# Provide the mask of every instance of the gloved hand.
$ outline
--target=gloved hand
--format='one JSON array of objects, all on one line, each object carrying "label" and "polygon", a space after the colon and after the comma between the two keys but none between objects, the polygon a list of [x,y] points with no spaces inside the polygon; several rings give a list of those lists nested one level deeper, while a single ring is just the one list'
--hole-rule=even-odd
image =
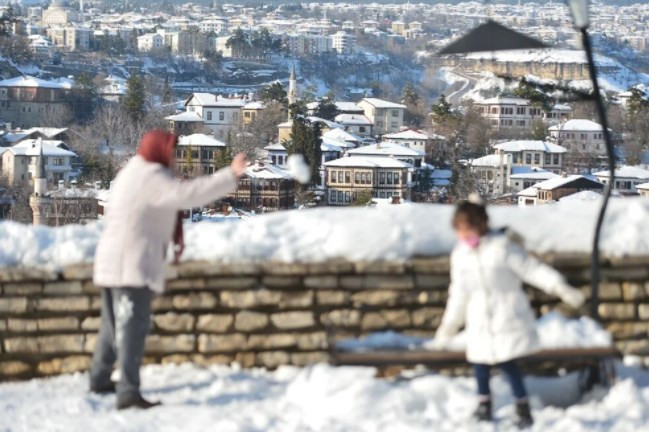
[{"label": "gloved hand", "polygon": [[575,309],[579,309],[585,302],[585,297],[583,293],[579,290],[571,287],[567,287],[563,291],[561,297],[562,301],[570,306]]},{"label": "gloved hand", "polygon": [[435,349],[439,350],[447,348],[450,344],[452,340],[456,333],[449,329],[442,326],[437,331],[431,345]]}]

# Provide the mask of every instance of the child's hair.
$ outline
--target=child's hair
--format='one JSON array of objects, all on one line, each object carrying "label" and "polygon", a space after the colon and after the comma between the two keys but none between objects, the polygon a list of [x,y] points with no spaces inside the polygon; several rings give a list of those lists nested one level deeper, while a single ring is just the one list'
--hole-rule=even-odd
[{"label": "child's hair", "polygon": [[486,234],[489,228],[488,229],[489,220],[485,205],[482,200],[470,197],[469,200],[465,200],[458,203],[452,220],[453,227],[456,228],[461,221],[472,227],[478,229],[481,234]]}]

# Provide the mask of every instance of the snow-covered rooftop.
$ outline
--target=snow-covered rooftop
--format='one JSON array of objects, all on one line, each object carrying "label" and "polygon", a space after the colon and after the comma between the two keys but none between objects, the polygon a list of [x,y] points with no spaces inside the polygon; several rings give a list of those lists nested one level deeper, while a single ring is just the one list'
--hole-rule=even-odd
[{"label": "snow-covered rooftop", "polygon": [[335,117],[335,122],[344,125],[370,126],[374,124],[369,119],[361,114],[340,114]]},{"label": "snow-covered rooftop", "polygon": [[550,131],[557,131],[561,130],[562,132],[571,131],[602,131],[602,127],[599,123],[586,119],[571,119],[562,124],[554,125],[549,128]]},{"label": "snow-covered rooftop", "polygon": [[557,177],[558,175],[546,170],[535,167],[513,167],[510,176],[511,179],[516,179],[523,180],[530,179],[541,180],[545,180]]},{"label": "snow-covered rooftop", "polygon": [[515,141],[510,141],[494,145],[493,147],[504,152],[536,151],[550,153],[564,153],[568,150],[561,146],[549,142],[532,140],[519,140]]},{"label": "snow-covered rooftop", "polygon": [[64,143],[62,141],[50,140],[27,139],[11,147],[4,148],[5,151],[9,151],[18,156],[38,156],[40,153],[40,149],[42,145],[43,155],[47,157],[61,156],[62,157],[73,157],[77,154],[73,152],[61,147]]},{"label": "snow-covered rooftop", "polygon": [[376,98],[365,98],[361,100],[377,108],[385,109],[386,108],[391,109],[389,108],[396,109],[403,109],[408,108],[404,105],[400,104],[380,99]]},{"label": "snow-covered rooftop", "polygon": [[648,190],[649,192],[649,181],[648,183],[644,183],[636,185],[636,189],[644,190]]},{"label": "snow-covered rooftop", "polygon": [[412,130],[408,130],[400,131],[400,132],[383,135],[383,139],[388,139],[388,140],[392,139],[397,140],[427,140],[431,138],[428,135],[422,131]]},{"label": "snow-covered rooftop", "polygon": [[588,180],[592,182],[594,187],[599,184],[603,188],[603,185],[600,184],[595,180],[593,180],[588,177],[581,175],[571,175],[567,176],[559,176],[550,179],[543,182],[537,183],[534,187],[538,189],[547,190],[551,190],[559,188],[567,184],[577,180],[583,179]]},{"label": "snow-covered rooftop", "polygon": [[363,111],[364,110],[354,103],[355,102],[339,101],[341,102],[335,102],[335,105],[338,110],[342,113],[362,113]]},{"label": "snow-covered rooftop", "polygon": [[250,102],[246,103],[243,107],[243,109],[248,110],[261,110],[265,109],[265,105],[262,102],[258,101],[253,101],[255,102]]},{"label": "snow-covered rooftop", "polygon": [[186,104],[189,104],[192,100],[196,101],[198,105],[212,107],[218,107],[241,108],[245,106],[247,102],[243,99],[235,98],[225,98],[219,95],[208,93],[197,92],[192,94],[187,100]]},{"label": "snow-covered rooftop", "polygon": [[[649,170],[644,169],[639,167],[624,165],[616,168],[615,173],[616,178],[628,178],[644,180],[649,180]],[[598,177],[608,178],[610,176],[610,172],[611,171],[607,170],[594,173],[595,176]]]},{"label": "snow-covered rooftop", "polygon": [[362,141],[361,137],[357,135],[343,129],[339,128],[335,128],[323,133],[321,138],[330,138],[336,140],[349,142],[354,143],[358,143]]},{"label": "snow-covered rooftop", "polygon": [[280,180],[284,179],[288,180],[293,178],[289,172],[275,165],[264,163],[258,162],[248,166],[245,171],[245,175],[250,178],[256,179],[269,180]]},{"label": "snow-covered rooftop", "polygon": [[178,146],[192,146],[215,147],[226,147],[227,144],[214,138],[214,137],[204,134],[197,133],[191,135],[183,136],[179,137],[178,142]]},{"label": "snow-covered rooftop", "polygon": [[[466,57],[470,59],[482,59],[499,62],[507,62],[524,63],[528,62],[541,63],[553,63],[566,64],[570,63],[583,64],[588,64],[584,50],[558,49],[551,49],[517,50],[512,50],[489,52],[478,52],[467,54]],[[595,61],[598,67],[619,67],[620,65],[616,60],[600,55],[595,55]]]},{"label": "snow-covered rooftop", "polygon": [[33,88],[37,87],[41,88],[60,89],[67,89],[70,87],[63,83],[54,81],[44,80],[36,77],[25,75],[26,76],[21,76],[7,79],[0,81],[0,87],[18,87]]},{"label": "snow-covered rooftop", "polygon": [[470,165],[476,167],[498,167],[502,164],[505,164],[506,162],[505,158],[499,155],[491,154],[493,155],[488,155],[478,158],[474,159],[470,161]]},{"label": "snow-covered rooftop", "polygon": [[331,161],[325,163],[324,165],[328,167],[353,167],[376,168],[392,168],[396,169],[411,168],[412,165],[390,157],[370,156],[356,156],[352,157],[344,157]]},{"label": "snow-covered rooftop", "polygon": [[394,143],[390,142],[382,142],[381,143],[366,145],[350,150],[346,153],[353,156],[360,155],[394,156],[397,157],[413,157],[420,158],[426,156],[422,151]]},{"label": "snow-covered rooftop", "polygon": [[172,115],[165,117],[166,120],[180,122],[203,122],[203,120],[198,113],[194,112],[183,112],[181,113]]},{"label": "snow-covered rooftop", "polygon": [[530,101],[526,99],[520,98],[500,96],[489,98],[477,101],[475,101],[475,105],[507,105],[526,106],[530,105]]},{"label": "snow-covered rooftop", "polygon": [[574,194],[569,195],[559,199],[560,202],[573,201],[596,201],[602,198],[601,194],[594,191],[588,190],[584,190],[586,191],[581,191]]}]

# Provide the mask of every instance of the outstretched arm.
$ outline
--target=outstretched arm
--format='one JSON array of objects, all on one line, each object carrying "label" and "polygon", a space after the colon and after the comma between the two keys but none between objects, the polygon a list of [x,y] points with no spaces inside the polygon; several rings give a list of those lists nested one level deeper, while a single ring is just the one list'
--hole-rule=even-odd
[{"label": "outstretched arm", "polygon": [[464,288],[461,275],[457,268],[453,263],[454,260],[452,256],[451,261],[451,283],[449,287],[449,296],[441,324],[436,333],[436,341],[442,345],[447,344],[453,336],[457,334],[465,322],[466,310],[468,299],[468,293]]},{"label": "outstretched arm", "polygon": [[582,293],[568,284],[565,279],[558,271],[529,254],[522,246],[509,240],[507,248],[506,259],[508,267],[523,281],[551,295],[559,297],[566,303],[575,308],[581,307],[585,299]]}]

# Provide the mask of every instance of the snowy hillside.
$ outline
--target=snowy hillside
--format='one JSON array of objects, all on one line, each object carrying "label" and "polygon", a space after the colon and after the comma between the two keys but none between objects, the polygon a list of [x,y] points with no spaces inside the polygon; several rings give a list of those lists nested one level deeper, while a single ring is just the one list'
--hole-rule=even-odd
[{"label": "snowy hillside", "polygon": [[[269,259],[287,262],[315,262],[338,258],[353,260],[404,260],[414,256],[435,256],[449,253],[455,241],[450,225],[453,206],[420,204],[407,206],[384,206],[380,208],[344,209],[329,208],[284,212],[254,217],[230,224],[198,223],[188,224],[185,235],[186,249],[183,260],[259,261]],[[529,248],[537,252],[590,252],[592,238],[599,202],[566,201],[556,205],[522,208],[514,206],[494,206],[489,210],[495,227],[509,226],[524,237]],[[91,261],[101,229],[101,222],[85,226],[71,225],[58,228],[37,227],[9,222],[0,222],[0,266],[37,266],[54,267]],[[619,198],[612,200],[602,235],[601,248],[609,256],[649,255],[649,200],[645,198]]]},{"label": "snowy hillside", "polygon": [[[390,380],[376,379],[372,368],[332,367],[323,364],[301,369],[285,367],[273,372],[261,370],[242,371],[235,367],[216,366],[206,369],[187,364],[179,366],[146,366],[142,378],[145,396],[163,401],[163,407],[145,411],[114,411],[115,397],[87,394],[87,375],[79,374],[12,384],[0,384],[0,429],[4,432],[103,432],[107,431],[134,432],[210,431],[231,432],[449,432],[511,431],[518,430],[506,425],[514,413],[507,383],[500,377],[495,377],[492,383],[495,399],[495,414],[501,423],[494,425],[473,423],[469,418],[476,403],[474,378],[450,378],[426,372],[409,372],[402,379]],[[597,390],[583,398],[581,402],[566,409],[548,404],[566,406],[579,398],[576,391],[577,375],[571,375],[558,379],[527,378],[536,422],[533,431],[578,432],[643,431],[649,424],[649,373],[618,364],[618,382],[606,393]]]}]

